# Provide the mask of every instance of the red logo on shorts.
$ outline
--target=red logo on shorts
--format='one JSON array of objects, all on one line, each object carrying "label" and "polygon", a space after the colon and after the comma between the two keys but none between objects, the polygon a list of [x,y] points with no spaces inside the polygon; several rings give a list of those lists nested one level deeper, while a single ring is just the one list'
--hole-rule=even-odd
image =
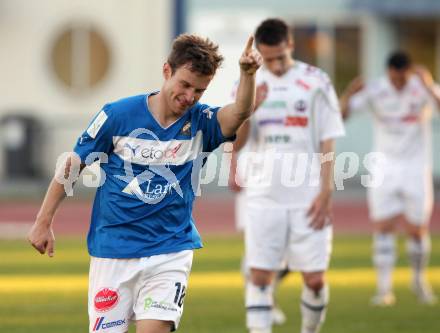
[{"label": "red logo on shorts", "polygon": [[108,288],[104,288],[97,293],[94,299],[94,303],[95,309],[99,312],[105,312],[113,308],[118,303],[119,299],[119,295],[117,291]]}]

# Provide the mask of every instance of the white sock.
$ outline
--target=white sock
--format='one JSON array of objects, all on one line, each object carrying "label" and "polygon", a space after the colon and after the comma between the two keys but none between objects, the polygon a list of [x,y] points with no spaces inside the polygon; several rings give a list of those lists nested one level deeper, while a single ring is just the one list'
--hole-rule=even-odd
[{"label": "white sock", "polygon": [[326,308],[329,300],[329,292],[328,285],[326,285],[317,293],[311,289],[304,285],[301,298],[301,306],[302,322],[301,333],[317,333],[325,319],[326,312]]},{"label": "white sock", "polygon": [[270,328],[268,329],[250,329],[249,333],[270,333],[273,331]]},{"label": "white sock", "polygon": [[373,236],[373,262],[376,268],[377,274],[377,285],[378,293],[383,295],[392,292],[392,275],[396,259],[396,255],[395,244],[396,242],[395,235],[391,233],[378,233]]},{"label": "white sock", "polygon": [[271,333],[272,321],[271,311],[273,306],[273,286],[269,285],[261,287],[254,284],[250,281],[246,285],[246,320],[249,331],[253,333]]},{"label": "white sock", "polygon": [[412,269],[413,277],[413,281],[419,285],[424,283],[425,273],[425,269],[428,263],[431,250],[431,245],[430,238],[428,235],[424,235],[420,241],[415,240],[411,238],[407,240],[407,251],[411,265]]}]

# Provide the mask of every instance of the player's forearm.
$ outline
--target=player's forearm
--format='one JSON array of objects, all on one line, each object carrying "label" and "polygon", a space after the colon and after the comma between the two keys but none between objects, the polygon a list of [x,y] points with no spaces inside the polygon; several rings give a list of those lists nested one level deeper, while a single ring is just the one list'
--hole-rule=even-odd
[{"label": "player's forearm", "polygon": [[240,126],[251,114],[254,109],[255,104],[255,95],[256,91],[255,84],[255,74],[247,74],[242,72],[241,74],[235,102],[235,114]]},{"label": "player's forearm", "polygon": [[321,179],[321,192],[329,194],[333,192],[334,188],[334,140],[332,139],[321,142],[321,175],[320,173]]},{"label": "player's forearm", "polygon": [[[73,187],[75,182],[78,178],[85,166],[78,158],[73,157],[69,157],[59,170],[58,169],[49,186],[41,207],[37,215],[37,223],[51,224],[54,216],[60,204],[66,196],[66,181]],[[77,170],[77,175],[75,172]]]},{"label": "player's forearm", "polygon": [[234,135],[243,123],[251,114],[254,107],[255,91],[255,74],[250,74],[242,73],[236,96],[235,102],[224,107],[219,111],[218,118],[223,135],[227,137]]},{"label": "player's forearm", "polygon": [[249,135],[250,129],[250,125],[249,120],[245,120],[242,125],[241,125],[237,131],[237,135],[236,139],[233,144],[234,152],[238,152],[239,151],[243,148],[247,141]]},{"label": "player's forearm", "polygon": [[59,206],[66,196],[65,186],[57,181],[59,180],[54,177],[51,182],[49,186],[39,212],[38,212],[36,221],[40,223],[51,224],[54,216]]},{"label": "player's forearm", "polygon": [[434,84],[428,88],[428,91],[437,104],[437,108],[440,112],[440,89],[436,89]]},{"label": "player's forearm", "polygon": [[37,222],[46,224],[50,225],[55,214],[60,204],[66,196],[64,185],[59,183],[55,177],[54,177],[51,182],[49,186],[41,207],[37,215]]},{"label": "player's forearm", "polygon": [[339,101],[341,112],[342,117],[343,119],[347,119],[349,115],[349,105],[350,95],[349,97],[348,93],[343,93],[340,98]]}]

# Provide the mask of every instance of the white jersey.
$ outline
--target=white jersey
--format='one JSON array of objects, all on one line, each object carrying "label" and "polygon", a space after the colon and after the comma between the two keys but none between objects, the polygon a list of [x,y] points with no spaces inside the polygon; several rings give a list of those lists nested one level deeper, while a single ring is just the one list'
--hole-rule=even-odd
[{"label": "white jersey", "polygon": [[302,208],[309,207],[312,201],[320,191],[320,165],[319,152],[320,142],[344,135],[344,128],[335,91],[327,75],[319,69],[296,60],[294,65],[287,73],[280,77],[275,76],[268,69],[263,68],[257,72],[256,81],[257,85],[264,83],[268,84],[268,94],[266,99],[251,117],[251,132],[246,151],[240,154],[238,162],[239,166],[239,174],[245,179],[244,184],[247,202],[257,205],[281,206],[293,208]]},{"label": "white jersey", "polygon": [[385,153],[387,163],[390,167],[405,166],[429,168],[431,164],[431,156],[432,152],[431,143],[431,126],[432,108],[436,104],[418,77],[412,76],[402,91],[397,91],[386,76],[368,85],[361,91],[350,98],[349,110],[370,110],[374,119],[374,151]]}]

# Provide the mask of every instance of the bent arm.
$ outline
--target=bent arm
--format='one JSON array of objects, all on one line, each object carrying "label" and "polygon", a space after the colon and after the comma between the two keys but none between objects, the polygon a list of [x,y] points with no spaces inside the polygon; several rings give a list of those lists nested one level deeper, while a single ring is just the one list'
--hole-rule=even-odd
[{"label": "bent arm", "polygon": [[347,87],[341,95],[339,101],[341,112],[342,117],[344,120],[348,118],[350,114],[350,100],[353,96],[364,88],[364,84],[362,78],[358,77],[351,81]]},{"label": "bent arm", "polygon": [[251,114],[254,108],[255,92],[255,74],[251,74],[241,73],[240,81],[237,92],[235,103],[227,105],[221,108],[218,113],[218,119],[222,132],[225,137],[229,137],[234,135],[240,127]]}]

